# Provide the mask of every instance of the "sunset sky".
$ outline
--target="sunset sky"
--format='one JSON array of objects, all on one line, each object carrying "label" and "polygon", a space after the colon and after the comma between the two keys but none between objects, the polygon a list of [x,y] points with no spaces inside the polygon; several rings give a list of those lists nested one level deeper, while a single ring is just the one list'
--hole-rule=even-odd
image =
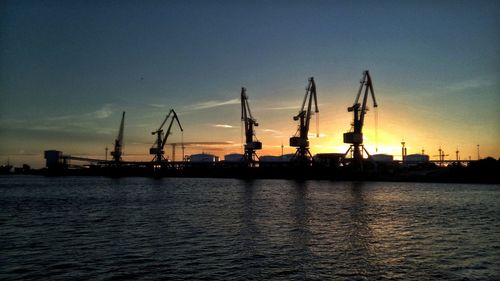
[{"label": "sunset sky", "polygon": [[[458,147],[461,159],[477,159],[477,143],[482,156],[500,157],[500,1],[76,1],[21,1],[0,1],[0,165],[9,160],[16,165],[27,163],[35,167],[43,167],[43,150],[56,149],[72,155],[104,158],[106,145],[111,150],[118,131],[122,111],[126,111],[124,160],[152,159],[147,153],[154,140],[152,135],[171,108],[176,109],[184,129],[183,140],[187,142],[232,142],[222,146],[194,146],[186,148],[186,154],[208,152],[220,155],[241,151],[240,88],[246,86],[252,113],[260,124],[255,133],[264,146],[259,155],[280,154],[282,142],[286,153],[294,152],[286,145],[298,126],[292,117],[298,113],[309,77],[314,77],[317,85],[321,138],[311,138],[311,153],[345,152],[349,146],[342,143],[342,134],[350,129],[352,115],[346,109],[353,103],[363,71],[368,69],[372,77],[378,104],[378,139],[375,134],[375,114],[370,105],[365,124],[365,145],[370,152],[387,153],[401,159],[401,140],[407,142],[408,154],[424,152],[436,160],[440,145],[452,160]],[[168,142],[180,142],[182,137],[177,127]]]}]

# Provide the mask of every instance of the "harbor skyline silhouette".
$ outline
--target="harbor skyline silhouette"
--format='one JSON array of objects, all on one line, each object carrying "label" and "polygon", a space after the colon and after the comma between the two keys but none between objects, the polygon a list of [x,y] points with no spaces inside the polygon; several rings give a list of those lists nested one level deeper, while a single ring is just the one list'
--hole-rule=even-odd
[{"label": "harbor skyline silhouette", "polygon": [[[375,91],[380,105],[377,127],[373,110],[367,113],[363,144],[369,152],[393,155],[397,160],[402,158],[400,141],[406,141],[407,154],[419,154],[423,149],[433,160],[441,147],[452,161],[457,150],[463,160],[476,159],[478,144],[482,156],[500,157],[500,144],[498,78],[498,3],[491,1],[472,4],[407,2],[389,6],[366,2],[359,6],[350,3],[314,1],[308,5],[298,1],[285,5],[280,3],[202,2],[137,3],[126,1],[119,5],[87,3],[62,3],[50,1],[44,3],[2,2],[1,48],[0,87],[0,162],[19,166],[26,162],[34,167],[44,167],[43,150],[56,149],[71,155],[104,159],[107,147],[113,147],[122,111],[127,112],[122,159],[144,161],[150,158],[148,150],[153,143],[149,135],[170,109],[175,109],[185,129],[183,142],[228,143],[223,145],[191,145],[185,148],[186,154],[211,153],[221,158],[226,154],[239,153],[244,142],[240,132],[239,92],[245,86],[251,94],[252,112],[260,122],[255,131],[263,145],[258,155],[282,155],[296,152],[289,144],[297,124],[290,118],[297,113],[308,77],[314,77],[318,90],[318,104],[321,109],[319,137],[309,137],[311,153],[343,153],[349,148],[342,136],[350,127],[353,115],[346,111],[358,87],[357,82],[362,71],[368,69],[373,76]],[[173,131],[168,142],[181,143],[181,135]],[[165,157],[172,159],[171,149],[165,149]],[[371,14],[361,18],[359,12]]]}]

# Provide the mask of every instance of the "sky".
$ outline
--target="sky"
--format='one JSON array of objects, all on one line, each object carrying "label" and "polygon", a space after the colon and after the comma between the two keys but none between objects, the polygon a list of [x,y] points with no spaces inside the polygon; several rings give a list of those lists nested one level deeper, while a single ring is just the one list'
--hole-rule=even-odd
[{"label": "sky", "polygon": [[[149,149],[154,141],[154,132],[172,107],[178,113],[184,132],[174,127],[168,142],[228,142],[223,145],[194,145],[186,147],[186,154],[206,152],[220,155],[243,151],[239,100],[241,87],[246,87],[253,116],[257,119],[256,136],[264,145],[259,155],[281,154],[281,144],[285,153],[295,152],[288,145],[289,138],[295,134],[298,124],[291,118],[299,112],[309,77],[315,78],[319,107],[319,138],[310,138],[312,153],[345,152],[349,146],[342,143],[342,134],[349,131],[353,116],[346,109],[353,104],[364,69],[370,71],[378,104],[376,111],[370,102],[364,129],[364,143],[370,153],[387,153],[401,159],[401,141],[405,141],[409,154],[424,152],[436,160],[440,146],[452,160],[458,148],[461,159],[477,159],[477,144],[480,149],[480,156],[500,158],[500,1],[490,1],[163,1],[0,1],[0,163],[29,164],[35,167],[43,167],[43,150],[56,149],[69,155],[104,158],[106,146],[111,150],[119,129],[121,113],[126,111],[124,160],[150,160]],[[316,133],[313,119],[310,133]],[[170,147],[166,147],[167,156],[171,157]]]}]

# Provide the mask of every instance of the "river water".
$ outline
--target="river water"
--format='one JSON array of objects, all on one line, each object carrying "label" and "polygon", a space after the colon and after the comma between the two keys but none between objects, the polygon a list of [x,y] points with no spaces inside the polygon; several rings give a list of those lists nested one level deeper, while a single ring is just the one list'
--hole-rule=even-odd
[{"label": "river water", "polygon": [[31,176],[0,176],[0,280],[71,280],[82,279],[105,280],[115,279],[180,280],[464,280],[500,280],[500,185],[367,182],[363,183],[319,181],[260,180],[248,181],[233,179],[129,178],[71,177],[51,178]]}]

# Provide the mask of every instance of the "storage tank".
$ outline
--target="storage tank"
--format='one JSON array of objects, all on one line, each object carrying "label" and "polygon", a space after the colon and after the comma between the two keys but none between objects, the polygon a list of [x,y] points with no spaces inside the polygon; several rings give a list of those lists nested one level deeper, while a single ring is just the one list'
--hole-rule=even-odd
[{"label": "storage tank", "polygon": [[429,162],[429,155],[421,154],[410,154],[405,157],[405,162],[412,163],[424,163]]},{"label": "storage tank", "polygon": [[211,154],[200,153],[202,154],[192,154],[190,157],[190,162],[203,163],[210,163],[217,162],[219,161],[219,157]]},{"label": "storage tank", "polygon": [[282,160],[281,161],[281,156],[267,155],[263,155],[265,156],[260,156],[259,158],[260,162],[281,162]]},{"label": "storage tank", "polygon": [[392,155],[384,154],[375,154],[370,156],[370,159],[376,162],[391,162],[393,161],[393,157]]},{"label": "storage tank", "polygon": [[289,162],[295,157],[295,153],[290,153],[292,154],[284,154],[282,157],[282,161],[285,162]]},{"label": "storage tank", "polygon": [[261,156],[259,158],[260,162],[289,162],[293,158],[295,154],[286,154],[282,156],[269,155]]},{"label": "storage tank", "polygon": [[242,154],[236,153],[232,153],[234,154],[228,154],[224,156],[224,161],[227,162],[242,162],[244,159],[244,155]]}]

